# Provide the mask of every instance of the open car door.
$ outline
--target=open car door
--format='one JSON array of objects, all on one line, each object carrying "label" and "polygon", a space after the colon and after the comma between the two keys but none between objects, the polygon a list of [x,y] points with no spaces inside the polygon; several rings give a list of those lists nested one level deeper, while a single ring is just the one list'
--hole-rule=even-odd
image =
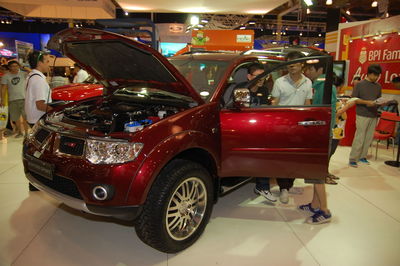
[{"label": "open car door", "polygon": [[[324,92],[324,100],[322,105],[275,105],[269,104],[251,105],[244,107],[231,106],[222,108],[220,113],[222,149],[221,153],[222,159],[219,176],[243,176],[289,178],[322,179],[328,175],[328,156],[330,144],[331,105],[332,83],[332,60],[330,56],[322,56],[313,58],[312,60],[322,60],[326,61]],[[288,66],[295,63],[305,64],[311,58],[302,58],[288,62],[284,62],[272,70],[266,71],[246,86],[248,89],[260,79],[267,78],[276,83],[277,79],[287,77]]]}]

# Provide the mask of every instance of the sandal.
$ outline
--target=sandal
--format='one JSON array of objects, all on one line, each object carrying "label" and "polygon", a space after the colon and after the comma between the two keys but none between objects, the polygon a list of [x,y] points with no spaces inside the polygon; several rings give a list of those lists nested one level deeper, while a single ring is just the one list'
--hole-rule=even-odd
[{"label": "sandal", "polygon": [[326,176],[325,183],[326,184],[335,185],[339,184],[338,183],[328,176],[327,178]]},{"label": "sandal", "polygon": [[328,177],[334,180],[339,180],[340,178],[339,177],[332,174],[328,174]]}]

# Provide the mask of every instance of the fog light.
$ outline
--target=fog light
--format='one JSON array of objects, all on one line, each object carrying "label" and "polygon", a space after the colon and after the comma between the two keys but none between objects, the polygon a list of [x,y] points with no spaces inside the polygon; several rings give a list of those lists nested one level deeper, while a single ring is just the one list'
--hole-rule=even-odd
[{"label": "fog light", "polygon": [[92,191],[93,197],[97,200],[103,201],[109,198],[110,196],[110,191],[108,187],[107,186],[97,185],[99,186],[95,186]]}]

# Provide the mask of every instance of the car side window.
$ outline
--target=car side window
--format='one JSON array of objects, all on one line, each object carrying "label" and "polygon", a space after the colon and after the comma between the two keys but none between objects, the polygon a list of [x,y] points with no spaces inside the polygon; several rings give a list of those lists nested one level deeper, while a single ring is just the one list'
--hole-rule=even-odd
[{"label": "car side window", "polygon": [[[278,106],[303,106],[313,104],[317,104],[321,105],[328,102],[334,102],[333,97],[331,101],[323,98],[330,93],[324,93],[325,88],[326,78],[326,70],[328,66],[326,58],[306,58],[294,59],[293,63],[287,62],[280,64],[271,68],[264,77],[258,77],[259,80],[249,84],[248,88],[250,92],[251,99],[250,108],[254,108],[265,107],[269,105]],[[264,96],[263,93],[258,93],[258,90],[262,90],[264,87],[267,91],[268,98],[267,102],[264,97],[260,101],[259,96]],[[253,93],[257,92],[256,97]]]}]

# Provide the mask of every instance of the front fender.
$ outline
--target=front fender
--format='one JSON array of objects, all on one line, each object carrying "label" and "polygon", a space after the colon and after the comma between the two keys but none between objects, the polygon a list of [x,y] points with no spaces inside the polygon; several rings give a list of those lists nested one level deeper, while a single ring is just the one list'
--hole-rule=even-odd
[{"label": "front fender", "polygon": [[166,164],[182,152],[192,148],[202,149],[208,152],[217,163],[219,159],[218,151],[219,153],[219,147],[215,138],[202,132],[196,131],[183,131],[168,138],[159,143],[147,156],[138,169],[130,185],[127,196],[127,201],[128,205],[132,204],[137,205],[143,204],[145,202],[148,193],[155,179]]}]

